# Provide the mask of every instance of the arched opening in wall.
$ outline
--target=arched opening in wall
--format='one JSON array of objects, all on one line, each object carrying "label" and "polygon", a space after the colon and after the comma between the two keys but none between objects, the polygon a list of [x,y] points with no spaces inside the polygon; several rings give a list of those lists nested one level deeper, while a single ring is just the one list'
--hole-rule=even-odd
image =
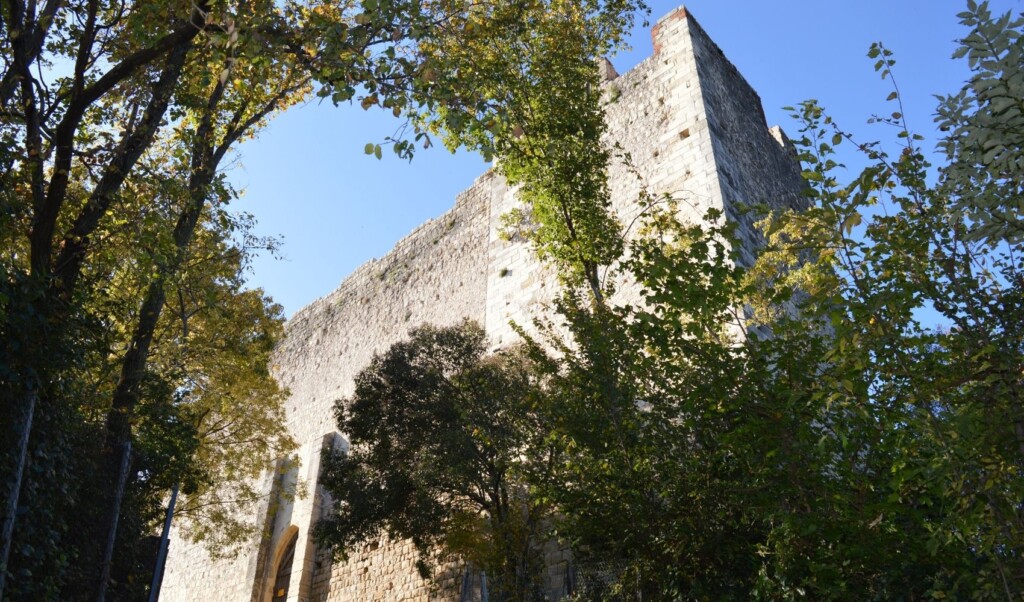
[{"label": "arched opening in wall", "polygon": [[273,602],[283,602],[287,599],[289,587],[294,561],[298,536],[298,529],[293,529],[283,542],[283,547],[278,557],[274,579],[271,600]]}]

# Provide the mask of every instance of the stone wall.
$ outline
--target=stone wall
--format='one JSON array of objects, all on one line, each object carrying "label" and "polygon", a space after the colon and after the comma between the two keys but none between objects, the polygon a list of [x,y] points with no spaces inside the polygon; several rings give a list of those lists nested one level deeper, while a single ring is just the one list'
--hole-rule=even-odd
[{"label": "stone wall", "polygon": [[[519,201],[501,179],[489,171],[457,198],[454,209],[416,229],[384,257],[361,266],[336,291],[301,310],[288,322],[286,338],[275,352],[273,372],[290,391],[287,426],[301,445],[299,466],[268,479],[268,495],[290,479],[306,483],[309,495],[296,501],[264,506],[256,518],[270,535],[253,544],[251,551],[234,561],[211,562],[200,549],[174,538],[162,598],[166,600],[268,600],[278,556],[293,535],[298,539],[287,599],[340,601],[456,599],[461,567],[450,565],[440,588],[432,590],[414,571],[415,552],[407,542],[369,541],[342,564],[314,546],[309,531],[329,502],[315,484],[324,445],[345,446],[344,438],[335,433],[333,403],[351,393],[353,377],[374,355],[406,336],[410,328],[423,323],[450,325],[467,318],[483,323],[495,348],[515,342],[512,321],[530,330],[533,319],[549,312],[549,303],[557,291],[556,275],[537,262],[526,244],[499,235],[499,218]],[[652,32],[656,53],[622,77],[605,68],[609,146],[616,149],[609,176],[613,205],[627,231],[639,215],[638,197],[644,187],[653,195],[669,194],[678,201],[683,219],[700,220],[709,208],[717,208],[740,224],[740,261],[749,262],[759,239],[748,218],[736,210],[742,204],[796,205],[802,184],[793,154],[780,131],[767,128],[759,98],[691,16],[681,7],[660,20]],[[549,550],[550,589],[557,594],[567,554],[556,546]],[[636,303],[638,293],[625,282],[615,300]]]},{"label": "stone wall", "polygon": [[693,19],[689,19],[693,48],[713,153],[712,163],[717,172],[721,195],[721,207],[729,219],[739,224],[739,233],[742,243],[738,251],[741,264],[748,265],[753,261],[752,251],[761,245],[762,241],[752,222],[759,212],[743,210],[761,205],[776,209],[786,207],[802,207],[804,198],[799,193],[804,187],[794,149],[779,127],[767,128],[760,98],[719,48]]},{"label": "stone wall", "polygon": [[492,190],[504,188],[501,180],[488,173],[457,198],[454,209],[414,230],[383,258],[362,265],[334,292],[297,312],[287,325],[287,336],[275,351],[272,372],[290,393],[286,406],[289,430],[299,443],[300,466],[287,476],[305,485],[306,497],[275,504],[273,516],[264,520],[271,535],[266,541],[254,542],[251,552],[231,561],[210,562],[203,550],[175,536],[162,591],[163,600],[262,600],[276,571],[274,558],[297,526],[298,537],[289,600],[309,600],[315,591],[318,600],[371,600],[426,599],[426,587],[414,569],[415,556],[410,545],[375,542],[347,563],[331,563],[325,555],[318,555],[309,535],[324,499],[316,484],[324,435],[335,432],[334,401],[352,393],[353,377],[377,353],[407,336],[409,329],[424,323],[451,325],[466,319],[485,322],[486,280]]}]

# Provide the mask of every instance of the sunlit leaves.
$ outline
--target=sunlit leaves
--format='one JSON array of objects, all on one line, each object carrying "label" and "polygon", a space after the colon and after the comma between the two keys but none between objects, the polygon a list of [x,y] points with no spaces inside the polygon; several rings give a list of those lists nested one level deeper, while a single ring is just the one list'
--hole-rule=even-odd
[{"label": "sunlit leaves", "polygon": [[[1013,201],[1024,193],[1024,168],[1018,150],[1024,142],[1024,80],[1019,69],[1024,57],[1021,40],[1024,18],[1008,13],[997,17],[992,15],[987,2],[983,2],[960,14],[961,22],[970,29],[954,56],[967,58],[972,77],[959,92],[941,97],[935,120],[939,128],[946,133],[938,144],[948,163],[941,171],[943,193],[949,195],[955,209],[976,225],[967,235],[974,239],[996,244],[1005,240],[1015,244],[1024,238],[1022,208]],[[973,190],[973,194],[961,195],[962,190]]]}]

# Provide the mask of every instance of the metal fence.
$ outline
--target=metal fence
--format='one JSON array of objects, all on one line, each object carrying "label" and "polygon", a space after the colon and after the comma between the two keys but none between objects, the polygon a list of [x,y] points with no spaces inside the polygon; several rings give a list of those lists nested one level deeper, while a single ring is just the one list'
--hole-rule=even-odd
[{"label": "metal fence", "polygon": [[567,563],[561,583],[538,584],[523,600],[502,593],[483,571],[467,566],[464,571],[460,591],[459,602],[642,602],[641,590],[635,576],[628,571],[628,564],[624,562],[604,561],[583,563]]},{"label": "metal fence", "polygon": [[561,600],[576,602],[642,602],[641,592],[635,576],[630,574],[627,563],[619,561],[603,561],[568,565],[566,571],[566,594]]},{"label": "metal fence", "polygon": [[553,599],[546,594],[541,583],[536,583],[530,592],[523,598],[505,593],[500,588],[493,580],[489,579],[485,571],[476,570],[470,565],[465,569],[460,590],[460,602],[549,602]]}]

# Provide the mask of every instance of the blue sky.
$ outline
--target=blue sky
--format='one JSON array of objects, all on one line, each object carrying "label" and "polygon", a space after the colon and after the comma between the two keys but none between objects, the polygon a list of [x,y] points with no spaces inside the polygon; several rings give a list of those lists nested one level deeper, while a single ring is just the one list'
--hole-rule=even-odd
[{"label": "blue sky", "polygon": [[[442,214],[487,166],[480,157],[463,152],[452,155],[439,146],[419,153],[410,164],[386,153],[381,161],[362,153],[366,142],[382,142],[400,123],[382,112],[364,111],[357,105],[335,106],[314,101],[278,116],[259,137],[242,145],[229,177],[245,193],[235,208],[255,214],[258,234],[281,237],[280,259],[264,255],[253,263],[249,284],[262,288],[284,307],[287,315],[333,290],[359,265],[383,254],[420,223]],[[966,4],[956,0],[872,0],[811,2],[788,0],[691,0],[688,9],[761,96],[768,122],[793,131],[793,122],[781,107],[814,97],[846,128],[865,140],[886,139],[889,132],[865,124],[872,112],[886,112],[889,87],[874,71],[866,53],[872,41],[882,41],[895,52],[897,76],[910,126],[934,143],[932,120],[936,94],[956,91],[967,76],[966,66],[949,58],[963,32],[955,16]],[[631,39],[632,49],[611,59],[621,74],[651,53],[649,29],[639,24]],[[991,4],[995,13],[1024,10],[1022,0],[994,0]],[[678,5],[675,1],[653,1],[651,23]]]}]

